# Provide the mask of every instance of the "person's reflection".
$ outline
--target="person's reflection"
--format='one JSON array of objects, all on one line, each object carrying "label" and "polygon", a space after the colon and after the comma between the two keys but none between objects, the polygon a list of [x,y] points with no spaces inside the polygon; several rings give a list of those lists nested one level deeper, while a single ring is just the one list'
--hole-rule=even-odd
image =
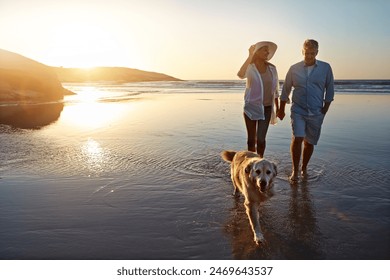
[{"label": "person's reflection", "polygon": [[16,128],[31,129],[38,129],[42,127],[50,124],[58,120],[60,116],[64,106],[63,102],[56,102],[52,103],[25,104],[1,106],[0,117],[0,124],[9,125]]},{"label": "person's reflection", "polygon": [[322,258],[320,243],[320,233],[317,226],[316,214],[313,205],[307,182],[305,181],[300,183],[291,185],[291,196],[289,204],[288,220],[289,244],[289,258],[298,259],[317,259]]}]

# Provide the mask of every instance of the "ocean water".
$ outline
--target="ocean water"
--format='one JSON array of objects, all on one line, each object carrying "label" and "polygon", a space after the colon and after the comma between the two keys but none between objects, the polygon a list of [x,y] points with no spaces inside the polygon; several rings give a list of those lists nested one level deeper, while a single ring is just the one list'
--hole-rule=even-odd
[{"label": "ocean water", "polygon": [[222,161],[219,154],[225,149],[242,150],[246,148],[246,133],[242,115],[243,81],[196,81],[117,84],[63,84],[78,95],[68,96],[60,103],[18,105],[0,103],[0,259],[390,259],[390,151],[389,147],[390,133],[390,81],[337,81],[335,99],[325,119],[321,138],[310,163],[308,180],[291,186],[287,178],[291,171],[289,149],[291,130],[288,117],[269,129],[265,156],[277,164],[279,172],[270,198],[262,204],[260,221],[267,243],[261,246],[255,246],[243,205],[243,198],[233,198],[228,164]]}]

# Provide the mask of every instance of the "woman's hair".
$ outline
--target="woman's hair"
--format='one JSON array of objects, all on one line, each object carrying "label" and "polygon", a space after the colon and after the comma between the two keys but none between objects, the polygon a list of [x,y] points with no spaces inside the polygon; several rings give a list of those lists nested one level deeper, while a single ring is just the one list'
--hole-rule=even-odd
[{"label": "woman's hair", "polygon": [[312,39],[306,39],[303,45],[303,48],[313,48],[317,50],[319,49],[319,45],[317,41]]}]

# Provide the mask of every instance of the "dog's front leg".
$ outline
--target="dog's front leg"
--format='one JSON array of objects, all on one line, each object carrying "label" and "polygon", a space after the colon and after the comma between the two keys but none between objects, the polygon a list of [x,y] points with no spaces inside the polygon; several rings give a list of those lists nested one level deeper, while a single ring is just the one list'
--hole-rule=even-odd
[{"label": "dog's front leg", "polygon": [[259,219],[259,212],[258,205],[255,203],[245,202],[246,212],[248,216],[252,230],[254,234],[254,241],[255,241],[257,245],[265,241],[264,237],[261,231]]},{"label": "dog's front leg", "polygon": [[234,179],[234,176],[232,176],[232,180],[233,186],[234,190],[233,188],[233,194],[232,192],[233,196],[237,196],[237,188],[238,190],[236,183]]},{"label": "dog's front leg", "polygon": [[237,189],[238,191],[238,188],[236,180],[237,179],[236,176],[235,171],[232,167],[231,172],[231,178],[233,185],[234,189],[233,192],[233,196],[237,196],[238,194]]}]

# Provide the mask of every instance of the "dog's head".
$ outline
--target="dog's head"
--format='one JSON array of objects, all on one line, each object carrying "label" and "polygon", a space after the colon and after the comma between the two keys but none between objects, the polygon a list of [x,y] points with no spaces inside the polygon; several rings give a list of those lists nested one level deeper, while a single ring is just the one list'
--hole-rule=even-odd
[{"label": "dog's head", "polygon": [[244,172],[248,174],[248,179],[252,181],[254,185],[256,185],[259,191],[262,193],[266,192],[272,185],[273,180],[277,174],[277,168],[275,164],[264,159],[252,160],[246,167]]}]

